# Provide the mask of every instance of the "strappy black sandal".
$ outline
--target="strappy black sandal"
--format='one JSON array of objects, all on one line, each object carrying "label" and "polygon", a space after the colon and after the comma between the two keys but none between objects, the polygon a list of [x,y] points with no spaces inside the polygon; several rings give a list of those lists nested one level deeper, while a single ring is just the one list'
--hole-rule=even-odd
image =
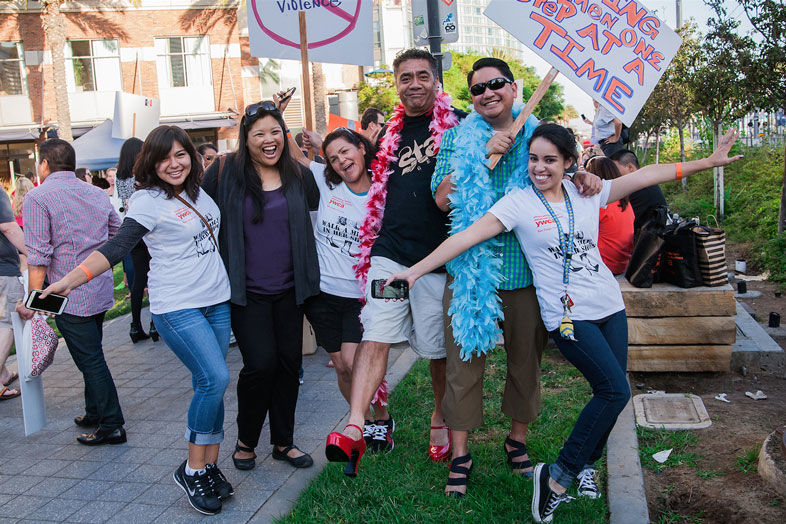
[{"label": "strappy black sandal", "polygon": [[[507,456],[507,462],[513,471],[531,468],[532,464],[529,459],[518,462],[514,461],[514,459],[528,454],[526,444],[507,437],[503,445],[503,450]],[[521,473],[528,478],[533,478],[533,472],[530,471]],[[512,447],[512,450],[508,451],[506,445]]]},{"label": "strappy black sandal", "polygon": [[237,458],[235,455],[236,452],[254,453],[254,449],[243,446],[236,442],[235,451],[232,456],[232,458],[235,468],[239,470],[250,470],[254,468],[255,464],[256,454],[250,458]]},{"label": "strappy black sandal", "polygon": [[[462,465],[470,462],[472,458],[469,453],[465,455],[454,459],[450,462],[450,473],[464,474],[464,477],[455,478],[449,477],[447,481],[447,486],[466,486],[469,478],[472,467],[472,465],[468,468]],[[465,494],[458,491],[447,491],[446,496],[454,498],[463,498]]]}]

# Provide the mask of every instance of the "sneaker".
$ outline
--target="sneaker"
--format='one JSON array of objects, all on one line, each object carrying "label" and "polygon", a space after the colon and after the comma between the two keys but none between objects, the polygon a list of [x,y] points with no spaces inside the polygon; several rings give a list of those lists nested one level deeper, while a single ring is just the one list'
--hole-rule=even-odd
[{"label": "sneaker", "polygon": [[185,474],[186,461],[184,461],[173,474],[174,482],[184,490],[192,507],[199,512],[206,515],[215,515],[221,511],[222,505],[214,490],[207,472],[201,473],[197,473],[193,476],[189,476]]},{"label": "sneaker", "polygon": [[559,494],[551,490],[549,483],[550,478],[548,464],[540,463],[535,467],[533,480],[534,488],[531,509],[534,520],[538,523],[547,523],[552,521],[554,512],[559,505],[564,502],[568,502],[574,498],[566,494]]},{"label": "sneaker", "polygon": [[234,490],[232,486],[216,464],[207,464],[206,469],[211,485],[218,498],[222,500],[234,495]]},{"label": "sneaker", "polygon": [[374,451],[389,451],[394,449],[393,433],[395,429],[395,422],[392,417],[387,420],[377,420],[373,423],[376,425],[372,440],[372,444]]},{"label": "sneaker", "polygon": [[366,419],[364,423],[363,436],[368,451],[372,452],[376,451],[375,446],[373,439],[376,432],[377,425],[372,421]]},{"label": "sneaker", "polygon": [[578,483],[577,493],[581,497],[586,497],[594,500],[600,498],[601,494],[595,478],[596,470],[591,468],[587,468],[582,470],[577,477]]}]

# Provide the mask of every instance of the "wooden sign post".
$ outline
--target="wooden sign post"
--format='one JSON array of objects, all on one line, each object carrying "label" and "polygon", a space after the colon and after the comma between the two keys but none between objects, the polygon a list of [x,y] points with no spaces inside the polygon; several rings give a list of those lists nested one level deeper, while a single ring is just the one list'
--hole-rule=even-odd
[{"label": "wooden sign post", "polygon": [[[301,10],[298,14],[300,41],[300,46],[302,73],[302,82],[305,118],[305,128],[309,130],[314,130],[314,122],[312,96],[310,72],[308,52],[308,44],[306,20],[306,12]],[[314,159],[313,151],[309,149],[308,156],[310,160]]]},{"label": "wooden sign post", "polygon": [[[553,82],[558,74],[557,68],[552,67],[533,93],[522,110],[509,129],[511,135],[515,137],[522,129],[526,121],[533,112],[535,108],[545,94],[547,90]],[[494,169],[503,155],[498,154],[494,154],[489,157],[487,164],[488,169]]]}]

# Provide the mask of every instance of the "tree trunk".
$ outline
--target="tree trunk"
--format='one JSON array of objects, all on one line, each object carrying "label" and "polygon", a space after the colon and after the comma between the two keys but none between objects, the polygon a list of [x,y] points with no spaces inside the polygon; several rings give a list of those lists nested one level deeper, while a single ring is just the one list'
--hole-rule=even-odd
[{"label": "tree trunk", "polygon": [[660,143],[660,129],[658,129],[656,133],[656,147],[655,160],[655,164],[659,164]]},{"label": "tree trunk", "polygon": [[59,138],[69,142],[73,140],[66,79],[64,48],[66,44],[65,25],[65,18],[60,9],[62,0],[43,0],[42,24],[47,42],[52,54],[55,98]]},{"label": "tree trunk", "polygon": [[646,135],[643,146],[643,150],[642,155],[640,161],[642,165],[646,162],[646,158],[649,148],[649,144],[651,136],[651,133],[648,132]]},{"label": "tree trunk", "polygon": [[314,95],[315,131],[322,136],[327,135],[327,97],[325,77],[323,71],[321,63],[312,62],[313,97]]},{"label": "tree trunk", "polygon": [[[680,152],[681,162],[684,163],[686,162],[685,150],[684,139],[684,131],[683,122],[679,121],[678,124],[678,132],[680,143]],[[683,190],[687,190],[687,179],[682,177],[682,186]]]},{"label": "tree trunk", "polygon": [[[722,216],[719,189],[720,175],[720,171],[718,167],[714,167],[713,170],[713,181],[714,203],[715,211],[717,216]],[[718,131],[720,127],[720,124],[713,123],[713,151],[716,149],[719,141],[719,135]]]},{"label": "tree trunk", "polygon": [[784,145],[784,173],[783,177],[781,198],[779,214],[778,229],[778,233],[781,234],[786,230],[786,142]]}]

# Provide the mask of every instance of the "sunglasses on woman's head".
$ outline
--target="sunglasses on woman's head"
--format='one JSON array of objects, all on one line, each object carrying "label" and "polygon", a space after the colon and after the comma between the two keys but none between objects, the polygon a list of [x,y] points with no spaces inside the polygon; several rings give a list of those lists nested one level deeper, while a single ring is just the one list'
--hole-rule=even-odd
[{"label": "sunglasses on woman's head", "polygon": [[279,111],[275,104],[269,101],[263,101],[258,103],[252,104],[246,107],[245,111],[245,115],[250,118],[257,117],[261,111]]},{"label": "sunglasses on woman's head", "polygon": [[487,87],[494,91],[501,89],[507,84],[511,84],[513,82],[506,78],[502,77],[498,77],[490,80],[486,82],[478,83],[473,85],[469,88],[470,92],[473,96],[477,96],[481,95],[485,92]]}]

